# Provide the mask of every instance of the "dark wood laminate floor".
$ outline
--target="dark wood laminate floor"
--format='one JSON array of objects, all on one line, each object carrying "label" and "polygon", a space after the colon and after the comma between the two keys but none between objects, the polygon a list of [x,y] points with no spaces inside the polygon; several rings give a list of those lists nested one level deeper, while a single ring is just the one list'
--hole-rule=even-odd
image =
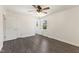
[{"label": "dark wood laminate floor", "polygon": [[37,35],[33,36],[25,38],[18,38],[14,40],[6,41],[4,42],[2,52],[5,53],[75,53],[73,52],[77,53],[76,52],[78,53],[79,51],[79,47],[73,46],[69,44],[55,40],[56,39],[51,39],[40,35]]}]

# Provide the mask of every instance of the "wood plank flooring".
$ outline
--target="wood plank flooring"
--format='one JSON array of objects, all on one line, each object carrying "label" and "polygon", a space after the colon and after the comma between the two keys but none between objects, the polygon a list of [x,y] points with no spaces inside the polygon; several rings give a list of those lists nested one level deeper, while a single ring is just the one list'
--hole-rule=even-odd
[{"label": "wood plank flooring", "polygon": [[57,40],[46,37],[40,35],[36,35],[34,36],[22,38],[18,38],[14,40],[6,41],[4,42],[3,46],[2,53],[79,53],[79,47],[74,46],[63,42],[57,41]]}]

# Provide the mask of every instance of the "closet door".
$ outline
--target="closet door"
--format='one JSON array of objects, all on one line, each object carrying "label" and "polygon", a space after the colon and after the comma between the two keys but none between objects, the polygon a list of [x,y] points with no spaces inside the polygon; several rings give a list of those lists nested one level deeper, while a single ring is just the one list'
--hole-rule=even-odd
[{"label": "closet door", "polygon": [[6,35],[4,36],[6,36],[6,40],[12,40],[17,38],[18,36],[18,32],[17,21],[16,17],[10,16],[6,16],[6,21],[5,19],[6,23],[5,21],[6,25],[5,27],[6,27],[5,33],[6,31]]}]

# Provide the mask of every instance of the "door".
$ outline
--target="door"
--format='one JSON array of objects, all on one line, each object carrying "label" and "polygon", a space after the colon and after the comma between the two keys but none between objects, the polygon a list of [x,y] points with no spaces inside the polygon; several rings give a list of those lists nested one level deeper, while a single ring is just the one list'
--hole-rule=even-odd
[{"label": "door", "polygon": [[39,19],[36,19],[36,24],[35,22],[36,26],[36,34],[42,34],[42,22],[41,21],[43,20]]}]

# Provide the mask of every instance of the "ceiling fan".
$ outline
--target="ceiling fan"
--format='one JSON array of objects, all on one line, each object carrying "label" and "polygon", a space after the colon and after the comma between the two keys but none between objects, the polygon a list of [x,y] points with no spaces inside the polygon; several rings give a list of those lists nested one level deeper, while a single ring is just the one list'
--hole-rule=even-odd
[{"label": "ceiling fan", "polygon": [[47,7],[43,8],[42,5],[32,5],[36,10],[39,14],[40,12],[43,13],[47,14],[48,13],[44,10],[49,10],[50,8],[51,7]]}]

